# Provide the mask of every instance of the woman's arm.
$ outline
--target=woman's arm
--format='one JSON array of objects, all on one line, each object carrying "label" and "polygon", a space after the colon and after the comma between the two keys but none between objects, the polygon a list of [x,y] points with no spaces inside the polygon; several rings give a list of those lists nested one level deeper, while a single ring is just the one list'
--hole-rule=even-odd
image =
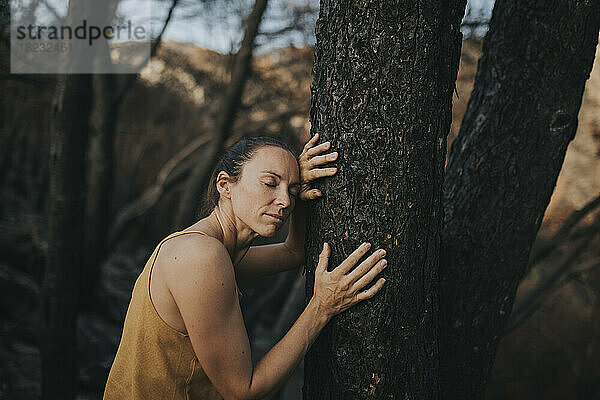
[{"label": "woman's arm", "polygon": [[284,243],[280,243],[256,246],[251,246],[246,254],[235,267],[235,272],[238,283],[246,282],[257,278],[293,269],[299,267],[303,261],[304,257],[304,241],[306,218],[306,204],[300,200],[296,200],[296,205],[293,212],[290,217],[290,222],[288,235]]},{"label": "woman's arm", "polygon": [[206,239],[198,238],[200,242],[183,250],[169,269],[167,283],[181,313],[193,347],[203,369],[220,394],[226,399],[263,399],[275,394],[289,377],[319,333],[332,316],[373,295],[382,288],[383,282],[382,278],[368,290],[362,291],[363,287],[373,280],[385,266],[381,259],[384,255],[376,251],[350,272],[352,268],[369,249],[361,246],[333,271],[327,272],[330,250],[328,245],[324,245],[315,274],[315,292],[305,310],[287,333],[256,365],[252,365],[250,347],[235,289],[233,268],[227,252],[223,246]]},{"label": "woman's arm", "polygon": [[301,189],[295,202],[294,210],[290,216],[290,223],[288,235],[284,243],[273,244],[258,246],[251,246],[246,254],[235,267],[236,275],[238,282],[242,282],[296,268],[303,262],[304,254],[304,243],[308,202],[322,196],[320,190],[311,188],[311,182],[317,179],[333,175],[337,172],[337,168],[316,168],[334,161],[338,158],[338,152],[318,155],[330,149],[330,141],[317,145],[319,135],[315,134],[305,145],[303,151],[298,158],[299,171],[300,175]]},{"label": "woman's arm", "polygon": [[293,261],[297,264],[290,269],[291,269],[300,265],[304,258],[304,244],[307,213],[307,205],[304,201],[296,200],[295,208],[290,218],[289,232],[285,241],[283,244],[292,256]]}]

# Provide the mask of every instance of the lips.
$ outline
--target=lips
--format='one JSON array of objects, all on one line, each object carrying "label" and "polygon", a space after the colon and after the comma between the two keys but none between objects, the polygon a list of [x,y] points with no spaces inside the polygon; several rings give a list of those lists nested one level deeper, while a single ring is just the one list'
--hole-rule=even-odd
[{"label": "lips", "polygon": [[276,214],[268,214],[268,213],[264,215],[266,215],[272,219],[274,221],[279,222],[283,222],[283,216],[280,216]]}]

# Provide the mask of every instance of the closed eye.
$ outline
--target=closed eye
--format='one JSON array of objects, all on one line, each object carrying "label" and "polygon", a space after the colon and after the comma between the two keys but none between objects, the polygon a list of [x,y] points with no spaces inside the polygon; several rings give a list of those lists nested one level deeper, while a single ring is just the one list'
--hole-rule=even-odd
[{"label": "closed eye", "polygon": [[[274,188],[278,185],[275,184],[272,184],[264,182],[263,183],[267,186],[273,188]],[[298,197],[298,193],[293,192],[289,192],[290,196],[294,197],[294,198]]]}]

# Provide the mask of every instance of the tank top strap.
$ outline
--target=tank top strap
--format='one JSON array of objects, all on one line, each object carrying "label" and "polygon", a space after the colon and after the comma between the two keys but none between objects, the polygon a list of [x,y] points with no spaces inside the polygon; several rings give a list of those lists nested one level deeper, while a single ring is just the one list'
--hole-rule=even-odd
[{"label": "tank top strap", "polygon": [[[157,245],[156,250],[156,254],[158,254],[158,251],[163,243],[167,240],[174,237],[189,233],[196,233],[208,236],[205,232],[199,231],[176,231],[166,237]],[[235,288],[239,298],[241,299],[243,295],[240,290],[237,284],[237,282],[235,282]]]},{"label": "tank top strap", "polygon": [[[203,235],[208,236],[207,234],[201,231],[177,231],[170,234],[159,242],[154,249],[151,258],[149,262],[150,266],[150,271],[152,271],[155,262],[163,243],[167,241],[169,239],[188,233],[198,233]],[[150,277],[151,272],[149,272],[147,277]]]},{"label": "tank top strap", "polygon": [[166,237],[159,243],[157,247],[159,247],[167,240],[171,238],[179,236],[184,234],[191,233],[198,233],[203,235],[208,236],[205,232],[199,231],[177,231],[172,233]]}]

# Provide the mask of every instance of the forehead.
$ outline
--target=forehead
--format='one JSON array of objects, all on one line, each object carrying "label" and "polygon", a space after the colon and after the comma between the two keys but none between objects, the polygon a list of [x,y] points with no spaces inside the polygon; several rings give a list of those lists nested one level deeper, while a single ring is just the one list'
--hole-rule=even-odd
[{"label": "forehead", "polygon": [[259,174],[265,170],[271,171],[289,179],[297,178],[298,174],[298,165],[296,159],[286,150],[282,148],[273,146],[265,146],[257,150],[252,158],[248,161],[244,167],[244,172],[250,172],[254,174]]}]

